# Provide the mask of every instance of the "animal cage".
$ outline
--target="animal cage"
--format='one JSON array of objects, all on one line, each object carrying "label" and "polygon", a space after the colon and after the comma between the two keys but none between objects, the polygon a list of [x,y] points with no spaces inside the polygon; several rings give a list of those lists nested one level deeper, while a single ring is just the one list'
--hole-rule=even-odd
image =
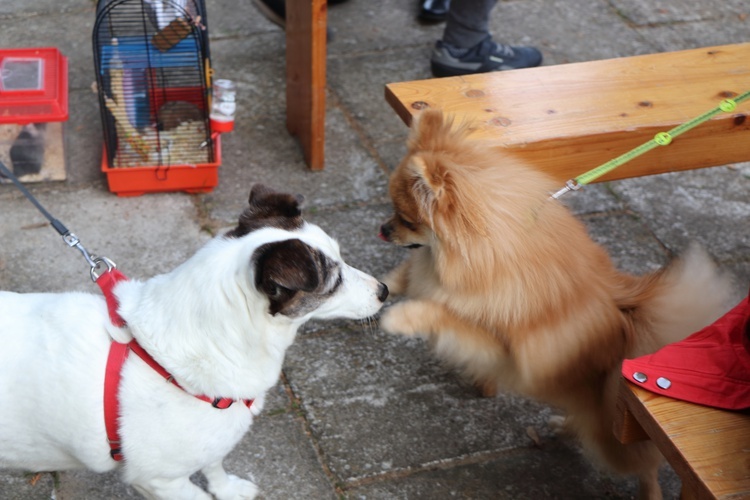
[{"label": "animal cage", "polygon": [[203,0],[99,0],[93,35],[94,59],[97,76],[97,87],[104,134],[103,170],[107,172],[112,189],[111,170],[132,167],[148,167],[154,169],[153,176],[166,179],[172,167],[213,165],[220,155],[218,140],[213,140],[209,117],[210,105],[211,74],[206,13]]}]

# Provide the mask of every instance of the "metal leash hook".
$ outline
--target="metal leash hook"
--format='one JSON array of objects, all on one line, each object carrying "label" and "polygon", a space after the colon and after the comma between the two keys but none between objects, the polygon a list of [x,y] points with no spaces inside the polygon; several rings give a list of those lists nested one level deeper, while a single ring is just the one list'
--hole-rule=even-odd
[{"label": "metal leash hook", "polygon": [[112,261],[106,257],[96,257],[94,260],[95,265],[90,268],[90,274],[92,281],[96,282],[104,271],[101,273],[97,274],[97,270],[101,265],[105,265],[107,267],[106,272],[109,272],[116,268],[116,264]]},{"label": "metal leash hook", "polygon": [[81,243],[79,238],[73,233],[69,231],[62,235],[63,240],[69,247],[78,249],[86,260],[90,267],[90,274],[92,281],[96,282],[104,271],[100,272],[98,271],[101,266],[106,266],[106,271],[110,271],[116,268],[116,264],[106,257],[99,257],[89,253]]},{"label": "metal leash hook", "polygon": [[556,192],[550,195],[550,199],[557,199],[571,191],[575,191],[580,190],[583,186],[574,179],[570,179],[566,182],[565,186]]},{"label": "metal leash hook", "polygon": [[75,234],[71,232],[67,232],[62,235],[63,241],[70,247],[74,247],[78,249],[92,268],[97,266],[94,259],[89,253],[83,246],[80,242],[79,238]]},{"label": "metal leash hook", "polygon": [[99,257],[89,253],[81,243],[78,237],[73,233],[68,231],[61,236],[65,242],[69,247],[78,249],[86,260],[90,267],[90,276],[92,281],[96,282],[104,271],[98,272],[101,267],[106,266],[106,271],[110,271],[116,268],[116,264],[106,257]]}]

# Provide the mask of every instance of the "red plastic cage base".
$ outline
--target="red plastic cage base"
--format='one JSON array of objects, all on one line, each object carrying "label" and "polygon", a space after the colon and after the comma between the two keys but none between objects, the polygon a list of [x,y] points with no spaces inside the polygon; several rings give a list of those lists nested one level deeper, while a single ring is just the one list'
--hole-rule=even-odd
[{"label": "red plastic cage base", "polygon": [[221,163],[221,156],[220,135],[214,139],[214,162],[210,163],[192,165],[148,166],[111,168],[107,167],[106,148],[103,152],[101,169],[106,174],[110,191],[122,197],[139,196],[148,193],[181,191],[189,193],[204,193],[211,192],[218,183],[218,168]]}]

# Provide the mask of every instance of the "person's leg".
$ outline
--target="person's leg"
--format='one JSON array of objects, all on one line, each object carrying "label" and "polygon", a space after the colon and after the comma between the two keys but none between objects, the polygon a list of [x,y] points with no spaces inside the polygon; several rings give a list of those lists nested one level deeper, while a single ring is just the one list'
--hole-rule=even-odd
[{"label": "person's leg", "polygon": [[504,45],[494,41],[489,31],[489,16],[497,1],[493,0],[452,0],[443,39],[436,41],[431,58],[431,67],[434,77],[456,76],[494,71],[526,68],[537,66],[542,62],[542,53],[534,47],[520,47]]},{"label": "person's leg", "polygon": [[454,0],[450,6],[442,41],[458,48],[469,48],[478,44],[489,35],[489,19],[492,9],[496,6],[497,0]]}]

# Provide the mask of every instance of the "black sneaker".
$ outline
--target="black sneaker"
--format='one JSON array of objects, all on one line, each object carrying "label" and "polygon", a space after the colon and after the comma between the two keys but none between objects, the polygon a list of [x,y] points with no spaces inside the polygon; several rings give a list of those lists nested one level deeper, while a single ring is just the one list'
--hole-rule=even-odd
[{"label": "black sneaker", "polygon": [[496,43],[489,36],[475,46],[468,49],[457,48],[440,40],[436,42],[431,58],[431,67],[433,75],[437,77],[457,76],[495,71],[518,69],[539,66],[542,61],[542,53],[534,47],[517,47]]},{"label": "black sneaker", "polygon": [[418,15],[418,19],[425,22],[442,22],[446,21],[450,6],[450,0],[421,0],[420,7]]}]

